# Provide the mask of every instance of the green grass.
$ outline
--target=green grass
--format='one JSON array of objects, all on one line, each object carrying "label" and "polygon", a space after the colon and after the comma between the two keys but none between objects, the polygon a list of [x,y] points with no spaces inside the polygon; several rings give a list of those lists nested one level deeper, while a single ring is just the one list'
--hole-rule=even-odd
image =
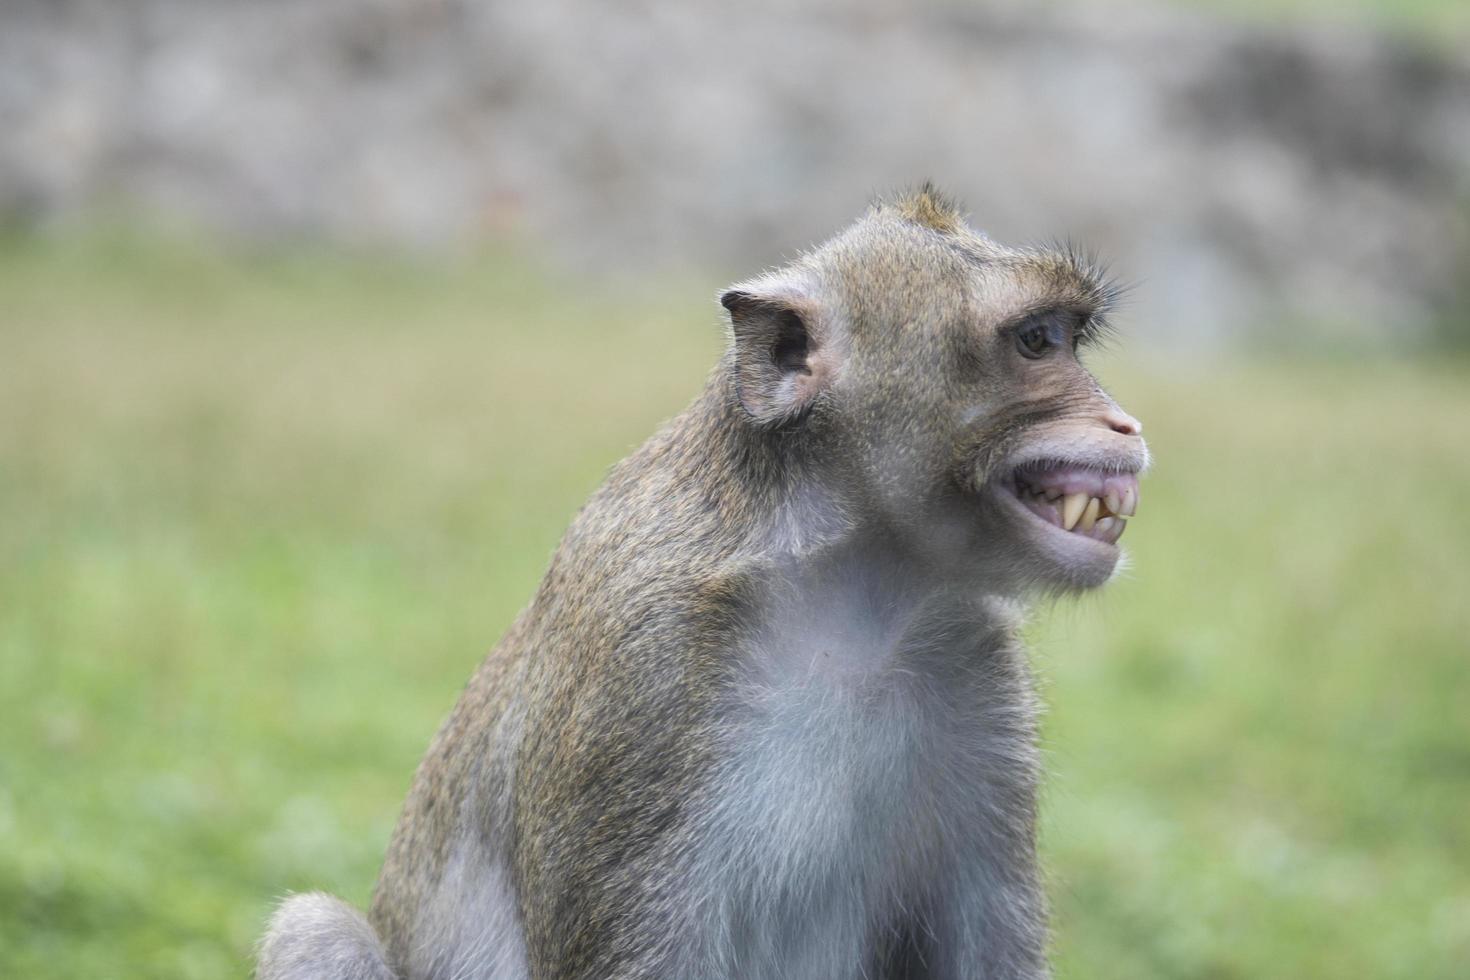
[{"label": "green grass", "polygon": [[[1194,13],[1206,18],[1221,19],[1265,28],[1298,27],[1375,29],[1416,41],[1450,49],[1470,31],[1470,8],[1461,0],[1168,0],[1166,6]],[[1095,6],[1116,6],[1116,0],[1053,0],[1060,5]],[[1146,2],[1138,5],[1147,7],[1153,4]]]},{"label": "green grass", "polygon": [[[126,240],[0,245],[0,977],[239,977],[270,901],[287,890],[321,886],[364,903],[414,764],[476,662],[529,595],[565,523],[608,466],[693,394],[719,347],[712,281],[638,297],[598,287],[577,295],[507,256],[428,267],[374,259],[267,258],[138,246]],[[1131,531],[1132,571],[1101,595],[1039,611],[1033,634],[1049,703],[1045,853],[1055,898],[1057,971],[1069,978],[1460,977],[1470,959],[1470,524],[1470,365],[1356,362],[1152,367],[1117,356],[1103,370],[1122,401],[1145,420],[1158,463]]]}]

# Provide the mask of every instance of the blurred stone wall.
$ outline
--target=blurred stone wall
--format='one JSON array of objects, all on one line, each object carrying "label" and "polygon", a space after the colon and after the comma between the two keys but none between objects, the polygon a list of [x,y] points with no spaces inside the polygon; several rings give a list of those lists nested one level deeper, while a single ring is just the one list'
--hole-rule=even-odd
[{"label": "blurred stone wall", "polygon": [[576,262],[621,271],[700,266],[734,279],[824,236],[852,217],[872,193],[931,177],[962,197],[978,226],[1007,241],[1067,238],[1100,252],[1123,277],[1137,281],[1130,318],[1149,335],[1202,343],[1264,325],[1344,324],[1383,338],[1422,328],[1470,277],[1466,200],[1470,197],[1470,57],[1362,33],[1259,30],[1145,8],[991,7],[967,0],[921,6],[877,1],[776,3],[430,0],[0,0],[0,221],[35,226],[66,224],[125,203],[241,236],[434,246],[523,235]]}]

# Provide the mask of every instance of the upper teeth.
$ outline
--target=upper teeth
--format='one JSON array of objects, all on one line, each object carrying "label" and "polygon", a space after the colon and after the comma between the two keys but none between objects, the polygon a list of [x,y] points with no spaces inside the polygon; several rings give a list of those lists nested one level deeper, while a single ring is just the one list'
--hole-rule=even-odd
[{"label": "upper teeth", "polygon": [[[1111,489],[1102,498],[1094,497],[1080,491],[1059,496],[1061,524],[1068,531],[1075,529],[1090,531],[1104,521],[1103,528],[1112,527],[1112,521],[1135,515],[1137,502],[1136,492],[1131,489],[1118,490]],[[1038,493],[1044,498],[1051,499],[1046,493]]]},{"label": "upper teeth", "polygon": [[1088,504],[1089,499],[1088,495],[1079,492],[1065,495],[1063,499],[1062,518],[1063,527],[1070,532],[1077,524]]},{"label": "upper teeth", "polygon": [[[1062,471],[1042,474],[1038,477],[1024,474],[1017,479],[1016,489],[1022,497],[1032,502],[1033,508],[1043,517],[1070,531],[1075,530],[1094,537],[1100,534],[1108,540],[1115,540],[1126,519],[1136,513],[1138,498],[1136,480],[1131,477],[1117,478],[1086,473]],[[1087,488],[1064,492],[1064,487],[1080,485]]]}]

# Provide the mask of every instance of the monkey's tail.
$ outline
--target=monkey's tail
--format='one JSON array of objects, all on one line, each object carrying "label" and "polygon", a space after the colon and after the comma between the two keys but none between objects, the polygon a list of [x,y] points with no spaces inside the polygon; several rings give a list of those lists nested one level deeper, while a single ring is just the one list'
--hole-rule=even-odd
[{"label": "monkey's tail", "polygon": [[362,913],[341,900],[320,892],[291,895],[277,907],[257,951],[256,980],[396,980],[380,938]]}]

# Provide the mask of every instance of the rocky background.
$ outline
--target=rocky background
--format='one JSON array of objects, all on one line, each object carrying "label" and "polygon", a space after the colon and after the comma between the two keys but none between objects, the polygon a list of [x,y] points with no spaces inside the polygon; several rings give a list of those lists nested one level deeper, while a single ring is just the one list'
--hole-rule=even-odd
[{"label": "rocky background", "polygon": [[505,240],[528,243],[576,269],[642,275],[697,269],[717,283],[743,276],[840,227],[875,192],[932,177],[966,202],[976,225],[1007,241],[1066,238],[1100,252],[1135,289],[1129,311],[1133,331],[1209,349],[1246,337],[1419,342],[1463,304],[1470,267],[1470,43],[1396,38],[1351,28],[1266,30],[1172,8],[848,2],[598,2],[594,0],[2,0],[0,21],[0,223],[32,231],[82,226],[118,212],[157,216],[241,239],[434,250]]}]

